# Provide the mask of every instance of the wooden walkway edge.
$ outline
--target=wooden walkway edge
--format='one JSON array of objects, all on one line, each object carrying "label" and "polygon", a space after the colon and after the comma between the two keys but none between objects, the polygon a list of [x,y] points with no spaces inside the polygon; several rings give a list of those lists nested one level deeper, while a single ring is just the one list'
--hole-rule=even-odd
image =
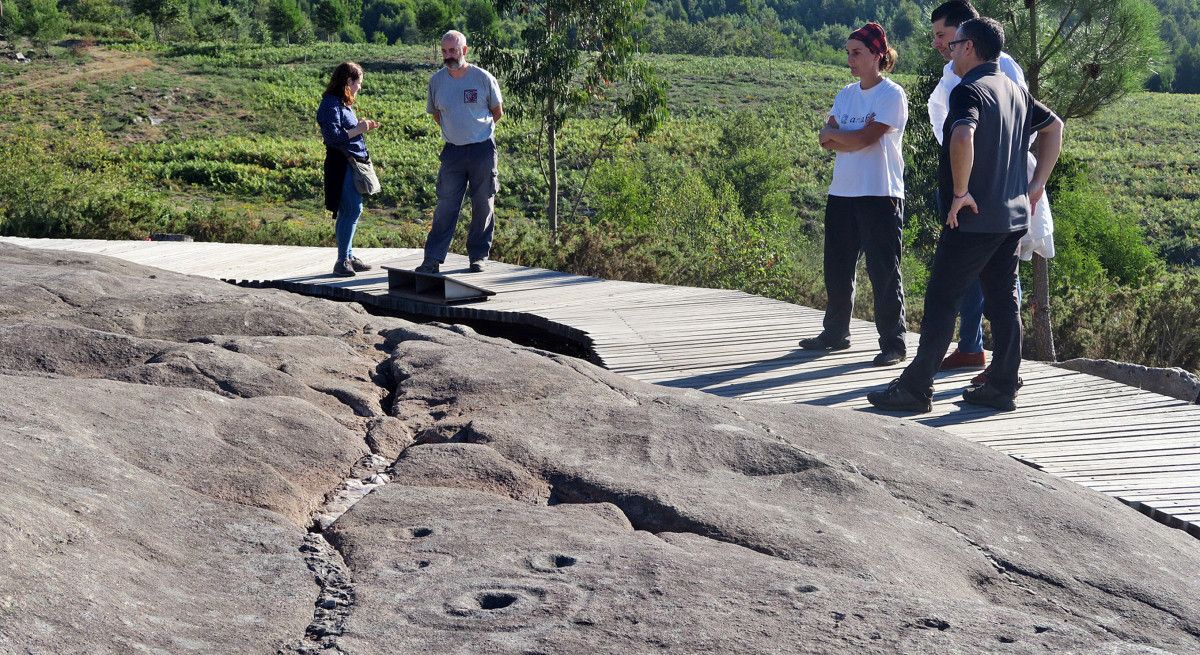
[{"label": "wooden walkway edge", "polygon": [[[303,294],[357,302],[434,319],[489,321],[537,329],[590,347],[605,367],[638,380],[750,401],[813,404],[873,412],[864,395],[898,375],[900,367],[876,368],[869,363],[878,348],[873,324],[853,321],[850,350],[820,355],[797,349],[796,339],[820,332],[822,311],[733,291],[613,281],[492,262],[483,274],[466,274],[466,259],[452,255],[443,271],[498,293],[486,302],[460,305],[435,305],[388,295],[386,270],[377,269],[350,279],[330,275],[335,255],[332,248],[197,243],[0,238],[0,242],[33,248],[102,254],[145,265],[257,287],[272,287]],[[1052,474],[1113,496],[1162,522],[1200,537],[1200,406],[1100,378],[1028,360],[1021,365],[1024,384],[1015,413],[997,413],[961,403],[960,391],[977,371],[939,373],[932,411],[913,420],[988,446]],[[420,263],[421,252],[413,249],[355,249],[358,256],[372,264],[411,268]],[[917,335],[909,334],[909,352],[915,352]]]}]

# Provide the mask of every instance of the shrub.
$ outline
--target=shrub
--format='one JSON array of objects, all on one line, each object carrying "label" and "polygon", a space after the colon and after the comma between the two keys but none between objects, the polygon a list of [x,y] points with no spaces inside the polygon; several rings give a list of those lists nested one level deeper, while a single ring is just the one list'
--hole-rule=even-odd
[{"label": "shrub", "polygon": [[1050,191],[1055,233],[1056,256],[1052,262],[1053,282],[1059,290],[1069,287],[1094,286],[1098,280],[1109,280],[1125,286],[1152,279],[1162,271],[1162,264],[1146,241],[1144,231],[1133,218],[1116,214],[1107,199],[1095,189],[1088,176],[1086,167],[1077,158],[1064,158],[1065,165]]},{"label": "shrub", "polygon": [[1200,323],[1200,271],[1162,273],[1151,281],[1136,285],[1115,285],[1103,283],[1075,288],[1059,299],[1054,316],[1055,339],[1062,359],[1075,357],[1105,358],[1163,367],[1177,366],[1200,373],[1200,333],[1195,329]]}]

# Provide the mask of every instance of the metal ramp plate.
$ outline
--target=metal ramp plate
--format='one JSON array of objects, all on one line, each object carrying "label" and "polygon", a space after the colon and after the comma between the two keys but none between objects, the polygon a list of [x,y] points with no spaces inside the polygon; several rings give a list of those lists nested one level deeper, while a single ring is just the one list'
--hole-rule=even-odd
[{"label": "metal ramp plate", "polygon": [[454,304],[483,301],[496,292],[441,274],[417,272],[413,270],[382,266],[388,273],[389,294],[415,300],[437,304]]}]

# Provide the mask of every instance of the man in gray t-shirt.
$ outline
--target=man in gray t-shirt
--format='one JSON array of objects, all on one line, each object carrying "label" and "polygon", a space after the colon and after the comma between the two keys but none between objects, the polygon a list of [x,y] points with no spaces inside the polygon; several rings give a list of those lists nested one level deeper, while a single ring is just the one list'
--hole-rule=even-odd
[{"label": "man in gray t-shirt", "polygon": [[419,272],[438,272],[448,252],[466,192],[470,190],[472,215],[467,244],[471,272],[481,272],[490,252],[494,227],[494,197],[498,189],[496,149],[494,139],[495,124],[503,116],[501,92],[494,77],[485,70],[466,62],[467,46],[465,35],[451,30],[442,37],[441,50],[445,66],[430,79],[427,101],[427,111],[439,125],[446,142],[441,153],[437,185],[438,200]]}]

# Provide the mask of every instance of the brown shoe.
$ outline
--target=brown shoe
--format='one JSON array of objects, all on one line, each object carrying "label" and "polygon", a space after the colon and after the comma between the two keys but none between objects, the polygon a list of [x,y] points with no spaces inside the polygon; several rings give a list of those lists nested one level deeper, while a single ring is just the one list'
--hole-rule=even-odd
[{"label": "brown shoe", "polygon": [[940,370],[949,370],[963,368],[983,368],[985,365],[986,356],[984,352],[972,353],[965,353],[956,349],[952,354],[943,359],[940,366]]}]

